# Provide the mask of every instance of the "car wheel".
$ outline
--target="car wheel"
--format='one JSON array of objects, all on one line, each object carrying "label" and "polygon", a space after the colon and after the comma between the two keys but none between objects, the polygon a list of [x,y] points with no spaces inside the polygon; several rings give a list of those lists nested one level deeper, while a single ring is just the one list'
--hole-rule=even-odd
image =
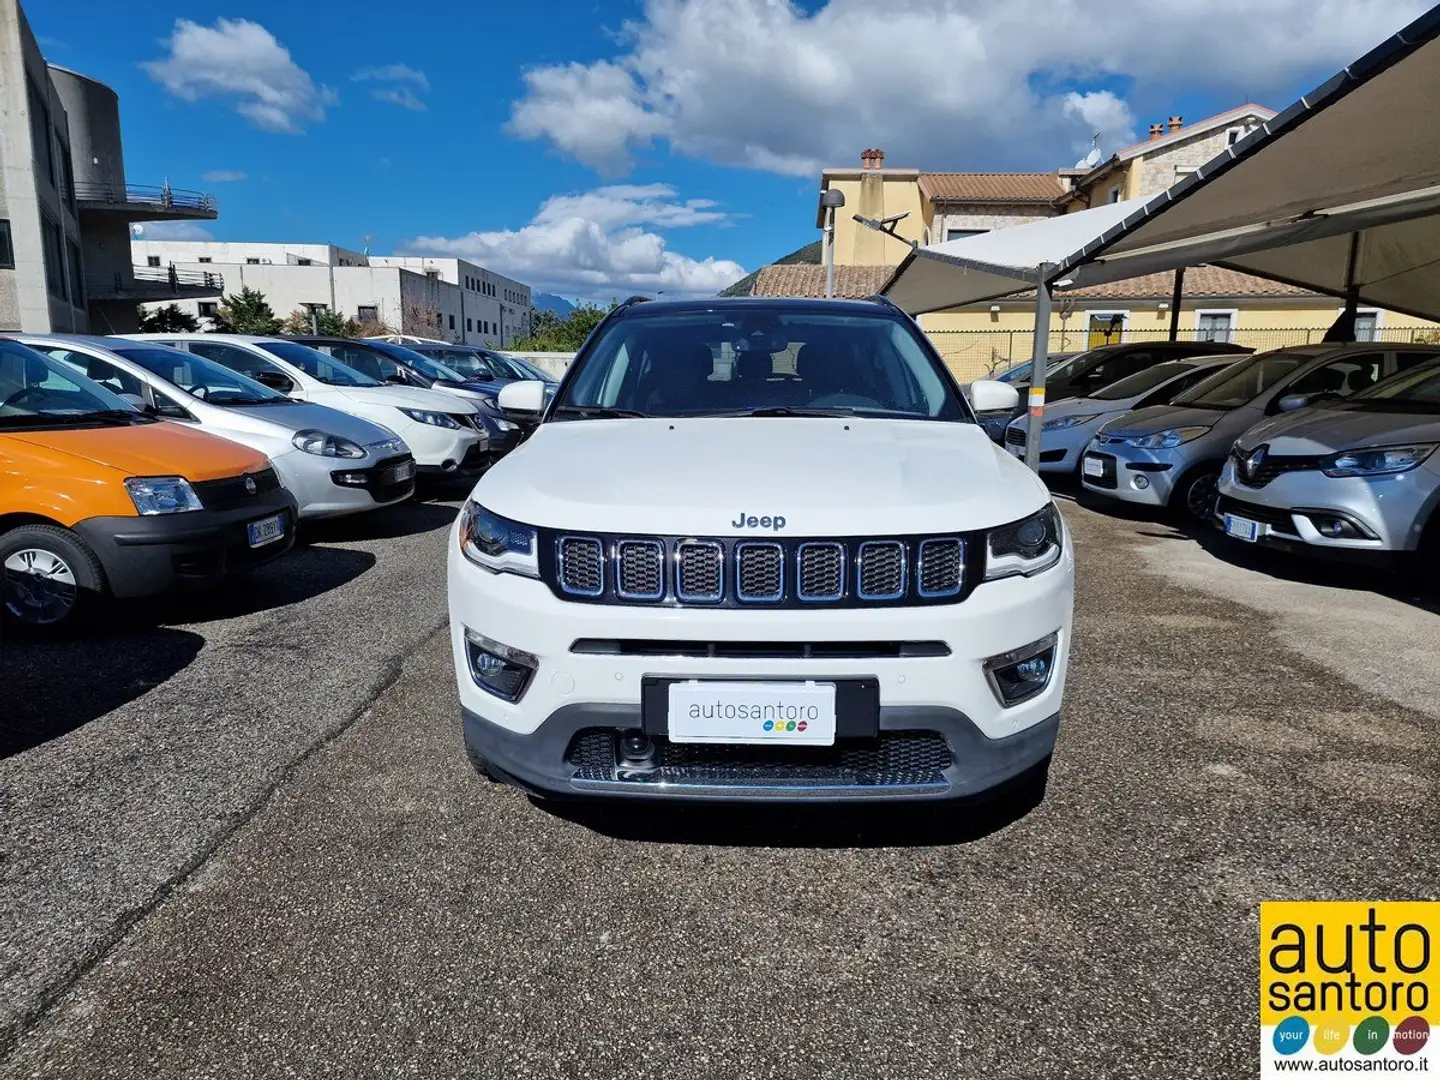
[{"label": "car wheel", "polygon": [[1170,509],[1188,520],[1209,523],[1213,516],[1218,495],[1217,486],[1221,470],[1213,465],[1197,466],[1182,477],[1171,498]]},{"label": "car wheel", "polygon": [[0,536],[0,609],[6,618],[26,630],[44,632],[75,625],[90,603],[103,589],[103,571],[96,555],[78,536],[66,529],[45,525],[29,525],[16,528]]}]

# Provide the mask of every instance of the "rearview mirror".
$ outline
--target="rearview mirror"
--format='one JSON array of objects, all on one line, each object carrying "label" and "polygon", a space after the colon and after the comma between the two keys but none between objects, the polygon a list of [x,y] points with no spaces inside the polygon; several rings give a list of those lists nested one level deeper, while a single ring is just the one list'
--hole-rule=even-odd
[{"label": "rearview mirror", "polygon": [[1284,395],[1277,400],[1276,407],[1278,412],[1289,412],[1308,406],[1312,401],[1312,395],[1298,393]]},{"label": "rearview mirror", "polygon": [[500,389],[497,400],[500,409],[510,420],[537,420],[546,403],[545,384],[537,380],[525,380],[507,384]]},{"label": "rearview mirror", "polygon": [[407,380],[403,374],[397,372],[386,376],[384,381],[389,384],[403,385],[407,385]]},{"label": "rearview mirror", "polygon": [[1020,399],[1018,390],[1014,386],[995,380],[984,379],[971,382],[969,389],[970,402],[976,413],[997,412],[1015,409],[1019,404]]}]

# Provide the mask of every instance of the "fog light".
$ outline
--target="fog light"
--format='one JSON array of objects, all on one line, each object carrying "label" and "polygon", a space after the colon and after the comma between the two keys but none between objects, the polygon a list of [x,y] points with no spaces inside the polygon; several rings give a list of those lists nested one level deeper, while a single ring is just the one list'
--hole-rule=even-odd
[{"label": "fog light", "polygon": [[1142,474],[1138,474],[1132,477],[1132,484],[1138,490],[1146,490],[1150,486],[1150,482],[1147,477]]},{"label": "fog light", "polygon": [[338,485],[347,486],[365,486],[369,479],[363,471],[336,471],[332,474],[332,481]]},{"label": "fog light", "polygon": [[1355,523],[1346,518],[1336,515],[1310,513],[1306,515],[1316,531],[1325,537],[1335,539],[1368,539],[1372,538]]},{"label": "fog light", "polygon": [[1053,673],[1058,635],[1053,634],[1021,648],[989,658],[984,664],[986,678],[1001,706],[1009,707],[1030,699],[1046,689]]},{"label": "fog light", "polygon": [[538,659],[533,655],[498,642],[467,628],[465,634],[467,657],[473,681],[482,689],[506,701],[515,702],[522,696],[538,665]]}]

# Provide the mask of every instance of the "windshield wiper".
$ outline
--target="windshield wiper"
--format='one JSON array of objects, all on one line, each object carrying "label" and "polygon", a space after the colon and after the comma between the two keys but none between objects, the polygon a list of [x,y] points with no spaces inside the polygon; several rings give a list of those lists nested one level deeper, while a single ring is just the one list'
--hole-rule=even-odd
[{"label": "windshield wiper", "polygon": [[856,408],[823,408],[780,406],[770,406],[751,409],[705,414],[706,415],[722,417],[850,417],[856,415]]},{"label": "windshield wiper", "polygon": [[558,406],[554,409],[554,415],[568,415],[586,418],[647,418],[648,414],[635,410],[607,407],[566,404]]}]

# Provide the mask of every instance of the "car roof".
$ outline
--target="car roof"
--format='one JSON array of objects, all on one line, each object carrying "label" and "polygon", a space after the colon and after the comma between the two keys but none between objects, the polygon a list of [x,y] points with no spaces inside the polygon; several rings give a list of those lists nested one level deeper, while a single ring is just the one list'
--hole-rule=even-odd
[{"label": "car roof", "polygon": [[678,313],[746,311],[798,312],[894,316],[903,313],[893,302],[880,298],[862,300],[784,297],[707,297],[676,299],[649,299],[642,297],[630,297],[609,314],[613,317],[631,317]]}]

